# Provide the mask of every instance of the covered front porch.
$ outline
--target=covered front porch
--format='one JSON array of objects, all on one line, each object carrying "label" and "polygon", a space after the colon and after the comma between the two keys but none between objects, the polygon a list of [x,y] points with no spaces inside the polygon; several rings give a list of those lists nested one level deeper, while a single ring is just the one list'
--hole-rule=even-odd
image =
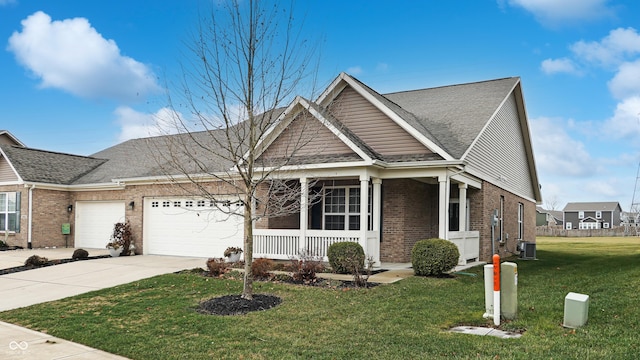
[{"label": "covered front porch", "polygon": [[[445,169],[427,174],[422,170],[419,177],[399,179],[379,173],[372,175],[368,171],[356,176],[342,176],[338,178],[319,177],[313,178],[302,176],[297,179],[300,185],[300,213],[277,219],[260,222],[253,228],[254,256],[284,260],[298,257],[302,254],[320,257],[327,262],[327,251],[330,245],[339,242],[357,242],[363,247],[366,257],[372,259],[375,264],[410,262],[410,250],[418,239],[437,237],[452,241],[460,251],[459,265],[463,265],[479,259],[480,241],[479,231],[469,231],[469,217],[467,191],[469,186],[479,189],[479,183]],[[451,188],[455,190],[453,199]]]}]

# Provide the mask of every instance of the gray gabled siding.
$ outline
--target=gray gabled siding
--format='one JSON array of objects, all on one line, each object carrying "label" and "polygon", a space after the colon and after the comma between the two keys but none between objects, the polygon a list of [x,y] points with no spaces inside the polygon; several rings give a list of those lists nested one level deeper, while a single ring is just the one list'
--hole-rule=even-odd
[{"label": "gray gabled siding", "polygon": [[523,135],[518,114],[515,97],[512,93],[484,130],[476,142],[471,148],[465,158],[468,162],[468,170],[503,188],[530,199],[535,199],[535,195],[529,169]]}]

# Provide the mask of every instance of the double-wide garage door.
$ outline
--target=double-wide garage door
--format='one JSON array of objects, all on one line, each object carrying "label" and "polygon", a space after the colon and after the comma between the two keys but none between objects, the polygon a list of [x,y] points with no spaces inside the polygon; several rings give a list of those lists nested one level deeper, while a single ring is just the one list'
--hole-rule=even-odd
[{"label": "double-wide garage door", "polygon": [[[222,257],[225,249],[230,246],[243,247],[243,210],[242,206],[231,204],[222,211],[209,201],[196,198],[145,198],[143,222],[144,252],[146,254],[188,256],[199,257]],[[225,214],[230,211],[236,215]]]}]

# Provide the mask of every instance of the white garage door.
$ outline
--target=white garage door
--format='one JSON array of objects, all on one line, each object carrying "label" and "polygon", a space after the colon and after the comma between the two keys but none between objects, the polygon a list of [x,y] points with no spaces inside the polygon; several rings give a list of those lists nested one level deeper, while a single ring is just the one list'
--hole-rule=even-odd
[{"label": "white garage door", "polygon": [[114,227],[114,223],[125,221],[125,206],[124,202],[110,202],[77,202],[75,206],[75,247],[90,248],[104,248],[109,241]]},{"label": "white garage door", "polygon": [[242,206],[230,204],[229,209],[239,215],[229,215],[218,209],[207,200],[192,198],[145,198],[143,224],[144,254],[169,255],[203,257],[223,257],[224,250],[230,246],[243,247],[243,231]]}]

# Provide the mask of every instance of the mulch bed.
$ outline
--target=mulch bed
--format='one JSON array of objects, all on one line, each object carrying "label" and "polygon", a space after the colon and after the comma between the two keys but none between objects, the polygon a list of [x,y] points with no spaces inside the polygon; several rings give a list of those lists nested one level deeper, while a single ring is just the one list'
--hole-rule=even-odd
[{"label": "mulch bed", "polygon": [[0,246],[0,251],[4,251],[17,250],[23,249],[23,247],[21,246]]},{"label": "mulch bed", "polygon": [[276,306],[282,302],[282,299],[274,295],[254,294],[252,300],[247,300],[241,297],[241,295],[229,295],[213,298],[200,303],[200,306],[198,312],[205,314],[226,315],[242,315],[250,312],[267,310]]},{"label": "mulch bed", "polygon": [[34,269],[51,266],[73,262],[78,261],[90,260],[92,259],[107,258],[111,255],[102,255],[100,256],[90,256],[86,258],[78,259],[66,259],[50,260],[40,266],[26,266],[26,265],[9,268],[4,269],[0,269],[0,275],[5,275]]},{"label": "mulch bed", "polygon": [[[243,315],[255,311],[261,311],[270,309],[280,304],[282,299],[274,295],[258,294],[254,294],[252,300],[243,299],[240,295],[226,295],[214,298],[201,302],[197,311],[200,313],[210,315]],[[284,274],[267,278],[255,278],[256,281],[271,281],[296,285],[320,287],[331,288],[344,291],[355,289],[371,288],[379,285],[379,283],[367,282],[365,286],[356,286],[355,281],[333,280],[318,278],[314,281],[296,281],[290,276],[283,276]],[[199,273],[204,276],[208,276],[207,272],[201,269],[186,270],[192,273]]]}]

